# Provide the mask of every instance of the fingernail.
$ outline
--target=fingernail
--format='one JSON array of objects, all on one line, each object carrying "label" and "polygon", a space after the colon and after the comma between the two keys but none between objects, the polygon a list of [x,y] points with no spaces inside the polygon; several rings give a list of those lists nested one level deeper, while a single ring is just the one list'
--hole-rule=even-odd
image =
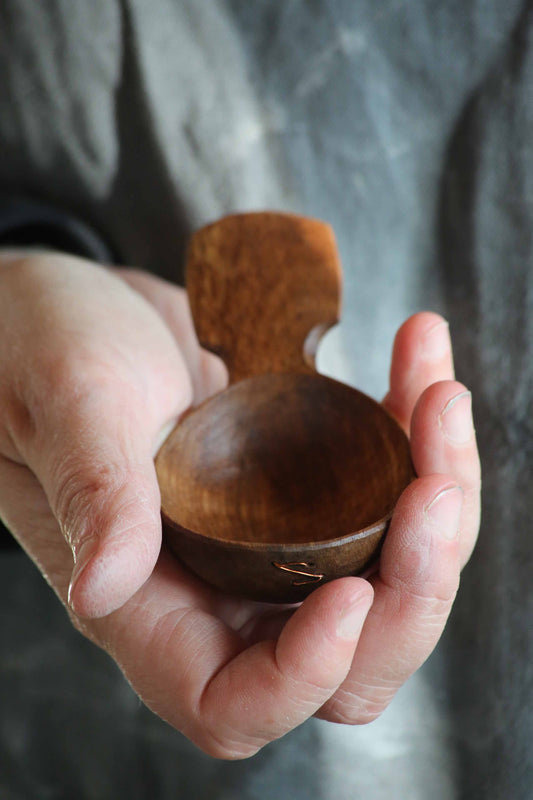
[{"label": "fingernail", "polygon": [[373,598],[358,595],[342,611],[337,623],[336,631],[338,638],[349,641],[356,640],[359,636],[367,614],[372,604]]},{"label": "fingernail", "polygon": [[444,408],[440,415],[439,420],[442,429],[447,439],[456,444],[464,444],[470,441],[473,431],[471,392],[464,391],[450,400]]},{"label": "fingernail", "polygon": [[439,360],[451,350],[451,344],[448,323],[444,320],[438,322],[425,333],[422,339],[422,355],[426,360],[435,361]]},{"label": "fingernail", "polygon": [[459,524],[463,501],[463,489],[457,485],[440,491],[425,509],[426,515],[443,536],[448,540],[452,540],[458,537],[459,531]]},{"label": "fingernail", "polygon": [[93,536],[83,542],[79,548],[77,548],[74,558],[75,562],[71,577],[69,588],[68,599],[69,604],[72,605],[71,598],[74,589],[82,574],[98,550],[99,540],[97,536]]}]

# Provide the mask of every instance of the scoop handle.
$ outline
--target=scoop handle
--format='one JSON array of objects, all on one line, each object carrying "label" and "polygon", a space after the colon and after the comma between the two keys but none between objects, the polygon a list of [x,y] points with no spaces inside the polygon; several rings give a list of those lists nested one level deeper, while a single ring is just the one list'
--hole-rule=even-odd
[{"label": "scoop handle", "polygon": [[285,213],[262,212],[228,216],[197,231],[190,241],[187,263],[186,282],[192,314],[200,345],[221,357],[228,368],[230,383],[265,373],[314,373],[315,355],[321,336],[339,320],[342,276],[333,230],[328,224],[317,220]]}]

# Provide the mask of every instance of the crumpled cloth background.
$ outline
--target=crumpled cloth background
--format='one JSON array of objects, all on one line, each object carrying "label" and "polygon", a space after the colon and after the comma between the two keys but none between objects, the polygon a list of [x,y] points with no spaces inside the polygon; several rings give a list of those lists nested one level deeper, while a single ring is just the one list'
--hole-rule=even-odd
[{"label": "crumpled cloth background", "polygon": [[481,541],[467,569],[447,630],[435,653],[376,723],[356,730],[312,720],[247,762],[222,763],[205,756],[142,706],[109,658],[73,631],[59,603],[24,554],[14,548],[0,553],[0,795],[7,800],[140,798],[297,799],[530,800],[533,792],[533,610],[531,537],[533,449],[533,79],[532,2],[460,0],[360,0],[158,0],[47,0],[3,0],[0,9],[0,186],[1,195],[23,194],[73,212],[107,240],[123,261],[180,280],[185,240],[193,228],[230,211],[263,208],[285,209],[326,219],[335,227],[346,275],[343,322],[323,343],[320,368],[378,397],[385,393],[392,336],[406,315],[429,307],[447,316],[455,343],[457,376],[471,388],[484,469],[484,503]]}]

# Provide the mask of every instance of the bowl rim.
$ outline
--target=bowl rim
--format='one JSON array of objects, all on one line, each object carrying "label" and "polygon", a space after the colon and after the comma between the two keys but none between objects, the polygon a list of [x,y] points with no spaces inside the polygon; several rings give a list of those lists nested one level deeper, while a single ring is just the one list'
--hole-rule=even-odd
[{"label": "bowl rim", "polygon": [[[168,516],[162,503],[161,516],[164,524],[182,535],[187,535],[205,543],[214,543],[220,546],[229,546],[234,549],[264,551],[277,550],[289,553],[296,553],[300,550],[310,551],[323,549],[328,546],[338,546],[367,538],[385,530],[390,522],[394,508],[374,522],[365,527],[338,537],[295,543],[243,541],[239,539],[226,539],[208,535],[184,526]],[[295,372],[266,373],[251,376],[231,384],[195,405],[193,404],[183,411],[169,435],[189,417],[194,416],[197,412],[204,411],[206,407],[221,400],[224,395],[238,391],[244,384],[281,376],[306,381],[320,381],[334,385],[336,389],[352,395],[357,395],[376,411],[388,419],[388,423],[405,437],[408,444],[408,438],[397,420],[379,401],[352,385],[316,371],[299,373]],[[412,480],[416,475],[411,461]],[[155,460],[157,469],[157,453]]]},{"label": "bowl rim", "polygon": [[162,509],[161,516],[164,525],[173,529],[179,534],[193,538],[207,545],[214,545],[224,548],[229,547],[236,550],[267,552],[277,551],[285,553],[297,553],[301,551],[309,552],[322,550],[331,547],[340,547],[385,531],[392,517],[392,511],[377,521],[357,531],[334,538],[317,540],[308,542],[289,543],[275,542],[258,542],[219,538],[192,530],[172,520]]}]

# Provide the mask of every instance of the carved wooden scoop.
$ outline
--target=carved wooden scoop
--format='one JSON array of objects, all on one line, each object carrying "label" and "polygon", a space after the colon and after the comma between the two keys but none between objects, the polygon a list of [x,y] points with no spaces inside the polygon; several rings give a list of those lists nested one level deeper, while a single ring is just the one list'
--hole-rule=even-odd
[{"label": "carved wooden scoop", "polygon": [[341,272],[332,229],[322,222],[286,214],[258,213],[227,217],[196,232],[190,245],[187,270],[187,288],[196,329],[201,345],[222,357],[229,371],[229,388],[184,414],[156,457],[156,465],[161,492],[165,540],[187,566],[211,584],[227,592],[259,600],[275,602],[297,602],[327,580],[364,571],[376,555],[398,497],[413,477],[408,441],[397,423],[373,400],[352,388],[315,372],[314,357],[321,335],[339,319]]}]

